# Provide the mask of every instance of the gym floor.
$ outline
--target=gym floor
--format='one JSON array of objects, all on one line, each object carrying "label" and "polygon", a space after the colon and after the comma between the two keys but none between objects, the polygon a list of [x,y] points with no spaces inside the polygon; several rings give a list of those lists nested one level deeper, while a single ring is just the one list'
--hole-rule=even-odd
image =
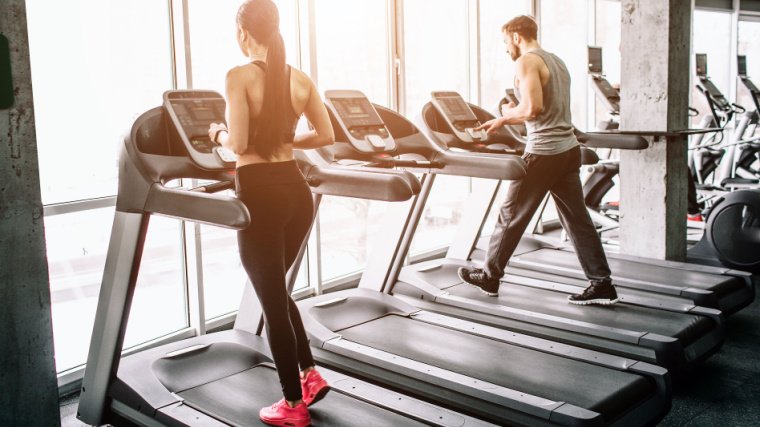
[{"label": "gym floor", "polygon": [[[723,347],[700,367],[674,385],[674,397],[671,411],[659,425],[664,426],[760,426],[760,297],[748,307],[727,319],[727,337]],[[61,399],[61,418],[63,427],[79,427],[84,425],[75,418],[78,396],[71,396]]]}]

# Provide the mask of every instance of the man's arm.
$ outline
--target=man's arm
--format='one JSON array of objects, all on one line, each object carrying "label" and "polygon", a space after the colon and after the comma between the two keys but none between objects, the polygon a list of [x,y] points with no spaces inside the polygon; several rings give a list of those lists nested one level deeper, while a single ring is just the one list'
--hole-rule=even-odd
[{"label": "man's arm", "polygon": [[509,125],[523,124],[525,121],[535,119],[543,110],[543,90],[540,73],[541,59],[535,55],[525,54],[516,62],[516,77],[521,95],[521,102],[516,106],[510,104],[502,109],[502,117],[491,120],[481,125],[478,129],[487,129],[487,133],[492,133],[502,126]]}]

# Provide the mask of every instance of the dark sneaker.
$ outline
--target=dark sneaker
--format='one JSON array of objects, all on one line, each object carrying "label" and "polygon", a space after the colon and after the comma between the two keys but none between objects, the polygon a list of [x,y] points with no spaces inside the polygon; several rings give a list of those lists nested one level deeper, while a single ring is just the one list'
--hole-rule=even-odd
[{"label": "dark sneaker", "polygon": [[490,296],[498,296],[498,292],[500,284],[499,280],[490,279],[482,269],[471,269],[460,267],[458,270],[459,277],[465,282],[479,289],[484,293]]},{"label": "dark sneaker", "polygon": [[579,305],[588,305],[592,304],[605,305],[611,305],[618,302],[618,297],[614,286],[607,283],[601,284],[592,284],[588,287],[580,294],[571,295],[567,298],[569,303]]}]

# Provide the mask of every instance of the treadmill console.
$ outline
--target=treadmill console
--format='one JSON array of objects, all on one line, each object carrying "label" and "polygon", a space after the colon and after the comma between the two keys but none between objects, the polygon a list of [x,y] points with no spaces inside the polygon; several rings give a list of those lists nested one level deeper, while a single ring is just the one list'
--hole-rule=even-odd
[{"label": "treadmill console", "polygon": [[602,65],[602,48],[600,47],[588,46],[588,70],[589,74],[602,74],[603,70]]},{"label": "treadmill console", "polygon": [[179,138],[184,144],[190,156],[201,168],[209,170],[234,168],[237,158],[235,154],[209,139],[208,131],[210,123],[225,123],[225,99],[218,93],[213,91],[197,90],[172,90],[164,93],[164,108],[177,132]]},{"label": "treadmill console", "polygon": [[353,146],[359,151],[365,153],[378,153],[396,150],[396,145],[385,124],[363,92],[352,90],[327,90],[325,94],[325,104],[333,112],[339,124]]},{"label": "treadmill console", "polygon": [[696,73],[699,80],[699,85],[703,91],[707,93],[717,104],[716,107],[722,110],[731,110],[731,105],[727,99],[716,86],[715,86],[707,75],[707,58],[706,54],[696,54]]},{"label": "treadmill console", "polygon": [[474,130],[481,124],[473,112],[461,96],[455,92],[431,92],[432,104],[436,110],[440,113],[459,139],[464,142],[481,142],[488,140],[488,133],[484,130]]},{"label": "treadmill console", "polygon": [[707,59],[706,54],[696,54],[696,75],[701,78],[707,76]]},{"label": "treadmill console", "polygon": [[747,64],[745,55],[738,55],[737,60],[738,64],[738,76],[740,80],[747,90],[749,91],[756,109],[756,111],[760,112],[760,91],[754,84],[749,77],[747,73]]}]

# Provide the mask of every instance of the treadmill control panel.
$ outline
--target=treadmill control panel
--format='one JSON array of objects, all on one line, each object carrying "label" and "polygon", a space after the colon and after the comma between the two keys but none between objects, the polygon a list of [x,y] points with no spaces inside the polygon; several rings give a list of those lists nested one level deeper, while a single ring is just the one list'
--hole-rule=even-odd
[{"label": "treadmill control panel", "polygon": [[325,93],[325,103],[334,115],[353,147],[362,153],[381,153],[395,150],[396,145],[385,124],[367,97],[361,91],[347,90],[330,90]]},{"label": "treadmill control panel", "polygon": [[488,133],[484,130],[475,130],[481,123],[469,106],[459,94],[455,92],[431,92],[432,104],[443,117],[455,133],[458,138],[464,142],[481,142],[488,140]]},{"label": "treadmill control panel", "polygon": [[696,75],[701,78],[707,76],[707,54],[696,54],[695,58],[696,70]]},{"label": "treadmill control panel", "polygon": [[747,75],[747,66],[746,55],[738,55],[737,58],[737,73],[739,77],[746,77]]},{"label": "treadmill control panel", "polygon": [[212,91],[190,90],[172,90],[164,93],[164,108],[172,121],[179,137],[184,143],[191,158],[201,167],[208,170],[234,168],[238,156],[209,139],[208,131],[210,123],[225,123],[225,100],[219,93]]},{"label": "treadmill control panel", "polygon": [[593,75],[594,74],[602,74],[603,70],[602,65],[602,47],[588,46],[588,72]]}]

